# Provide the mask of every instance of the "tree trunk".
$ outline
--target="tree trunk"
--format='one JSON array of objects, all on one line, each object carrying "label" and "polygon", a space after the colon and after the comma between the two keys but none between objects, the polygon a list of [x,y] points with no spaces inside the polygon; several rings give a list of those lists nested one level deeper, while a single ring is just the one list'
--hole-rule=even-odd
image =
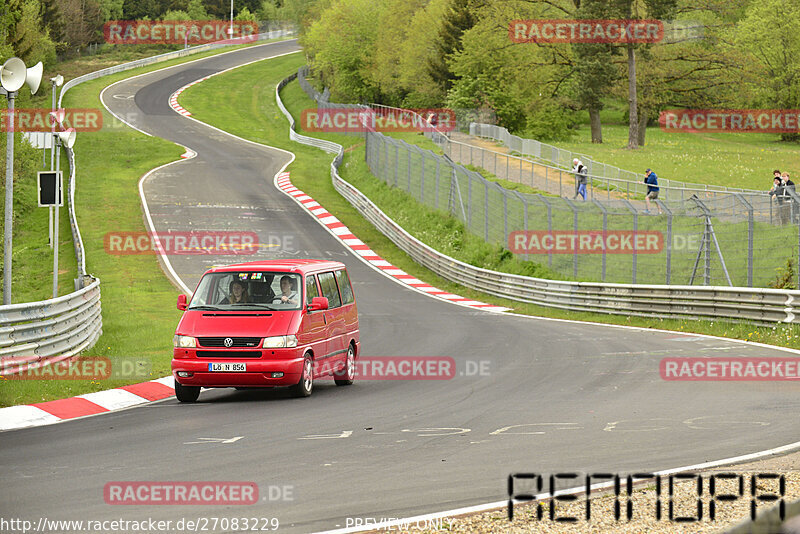
[{"label": "tree trunk", "polygon": [[591,139],[592,143],[598,144],[602,144],[602,129],[599,109],[591,108],[589,111],[590,119],[591,135]]},{"label": "tree trunk", "polygon": [[627,149],[638,149],[638,119],[636,77],[636,67],[635,50],[632,43],[628,43],[627,47],[628,55],[629,92],[629,140]]},{"label": "tree trunk", "polygon": [[646,126],[647,126],[648,118],[647,110],[641,108],[638,115],[638,143],[639,147],[645,146]]}]

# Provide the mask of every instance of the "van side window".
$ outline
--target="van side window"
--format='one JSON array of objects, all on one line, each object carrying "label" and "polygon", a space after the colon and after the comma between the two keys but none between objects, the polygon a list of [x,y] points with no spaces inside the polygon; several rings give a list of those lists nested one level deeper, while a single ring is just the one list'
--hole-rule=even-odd
[{"label": "van side window", "polygon": [[308,274],[306,277],[306,286],[307,304],[310,305],[313,298],[321,296],[319,293],[317,285],[315,276],[312,274]]},{"label": "van side window", "polygon": [[352,289],[348,275],[346,270],[340,270],[335,272],[336,278],[339,288],[342,300],[342,304],[345,305],[354,302],[354,297]]},{"label": "van side window", "polygon": [[318,275],[319,280],[322,292],[322,296],[327,298],[329,303],[329,308],[335,308],[341,306],[341,300],[334,276],[334,272],[326,272]]}]

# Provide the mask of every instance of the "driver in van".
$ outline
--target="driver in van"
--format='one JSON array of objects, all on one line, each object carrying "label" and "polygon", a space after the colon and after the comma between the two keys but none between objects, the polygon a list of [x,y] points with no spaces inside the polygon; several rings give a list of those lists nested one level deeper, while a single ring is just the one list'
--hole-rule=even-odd
[{"label": "driver in van", "polygon": [[297,298],[297,294],[293,277],[286,275],[281,278],[280,281],[281,294],[274,297],[273,302],[279,301],[280,303],[285,304],[297,305],[298,301]]}]

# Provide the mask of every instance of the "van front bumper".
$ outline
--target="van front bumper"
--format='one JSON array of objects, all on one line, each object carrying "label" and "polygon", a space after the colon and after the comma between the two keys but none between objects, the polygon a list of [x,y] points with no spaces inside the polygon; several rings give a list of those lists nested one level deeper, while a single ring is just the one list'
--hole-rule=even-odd
[{"label": "van front bumper", "polygon": [[[179,358],[176,354],[171,363],[172,374],[176,381],[185,386],[220,387],[264,387],[293,385],[299,382],[302,372],[304,359],[302,351],[299,356],[294,352],[286,357],[277,357],[271,354],[268,359],[244,358],[236,358],[233,350],[230,358],[199,358],[195,357]],[[211,363],[246,363],[246,372],[220,372],[210,371]],[[190,373],[189,377],[180,377],[176,374],[180,372]],[[273,373],[284,373],[281,377],[273,378]],[[190,352],[183,349],[175,349],[183,353]],[[277,351],[264,351],[272,353]]]}]

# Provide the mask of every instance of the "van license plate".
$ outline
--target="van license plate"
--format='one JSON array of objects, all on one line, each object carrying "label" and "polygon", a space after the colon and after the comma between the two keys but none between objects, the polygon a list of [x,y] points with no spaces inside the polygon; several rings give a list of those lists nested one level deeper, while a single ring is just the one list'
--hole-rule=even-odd
[{"label": "van license plate", "polygon": [[211,372],[246,372],[246,363],[217,362],[215,363],[208,363],[208,370]]}]

